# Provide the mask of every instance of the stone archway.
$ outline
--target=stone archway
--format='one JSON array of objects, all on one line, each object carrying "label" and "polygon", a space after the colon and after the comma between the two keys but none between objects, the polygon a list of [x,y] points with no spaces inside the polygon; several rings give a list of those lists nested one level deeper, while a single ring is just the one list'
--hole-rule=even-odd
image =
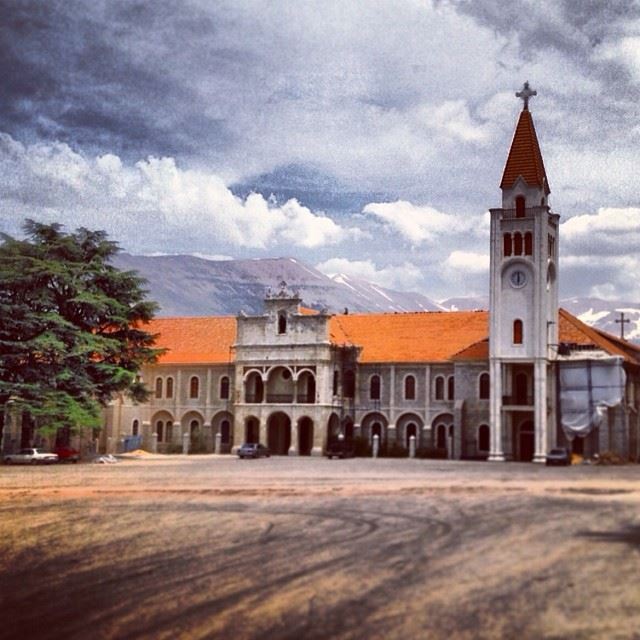
[{"label": "stone archway", "polygon": [[298,451],[300,456],[309,456],[313,447],[314,431],[314,427],[313,422],[310,418],[305,416],[298,420]]},{"label": "stone archway", "polygon": [[268,440],[267,445],[273,455],[287,455],[291,444],[291,419],[285,412],[277,412],[268,417],[267,423],[267,436]]},{"label": "stone archway", "polygon": [[259,431],[260,423],[258,419],[254,416],[248,416],[245,421],[245,443],[259,443]]}]

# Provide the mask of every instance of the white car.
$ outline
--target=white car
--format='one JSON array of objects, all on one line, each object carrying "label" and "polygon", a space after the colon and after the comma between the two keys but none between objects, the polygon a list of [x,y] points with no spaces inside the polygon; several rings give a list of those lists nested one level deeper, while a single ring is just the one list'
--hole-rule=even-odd
[{"label": "white car", "polygon": [[41,449],[33,448],[25,448],[14,454],[5,454],[4,459],[4,464],[48,464],[58,462],[58,454],[47,452]]}]

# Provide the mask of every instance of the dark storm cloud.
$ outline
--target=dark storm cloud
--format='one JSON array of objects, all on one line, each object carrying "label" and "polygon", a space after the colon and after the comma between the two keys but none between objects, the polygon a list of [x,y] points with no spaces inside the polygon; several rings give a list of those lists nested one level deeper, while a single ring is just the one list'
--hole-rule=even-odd
[{"label": "dark storm cloud", "polygon": [[[3,90],[0,95],[0,128],[21,139],[46,139],[66,141],[91,151],[120,153],[136,158],[150,154],[188,154],[222,151],[233,137],[217,117],[208,117],[197,109],[200,100],[191,87],[169,70],[174,68],[173,50],[199,38],[214,36],[216,30],[210,17],[185,4],[178,13],[174,3],[134,3],[16,2],[5,4],[0,49],[0,70],[3,76]],[[209,64],[217,64],[230,54],[224,51],[218,56],[209,56]]]}]

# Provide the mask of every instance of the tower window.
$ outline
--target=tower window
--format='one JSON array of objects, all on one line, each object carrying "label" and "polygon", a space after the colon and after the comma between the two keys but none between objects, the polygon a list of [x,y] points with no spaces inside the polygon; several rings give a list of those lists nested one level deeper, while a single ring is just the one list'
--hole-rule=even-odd
[{"label": "tower window", "polygon": [[516,218],[521,218],[525,217],[525,200],[524,196],[517,196],[515,200],[515,207]]},{"label": "tower window", "polygon": [[525,255],[530,256],[533,254],[533,240],[531,232],[526,232],[524,236],[524,251]]},{"label": "tower window", "polygon": [[169,398],[173,398],[173,379],[172,377],[168,377],[166,381],[166,397]]},{"label": "tower window", "polygon": [[450,376],[448,379],[447,384],[448,399],[451,400],[455,399],[454,398],[454,394],[455,386],[454,376]]},{"label": "tower window", "polygon": [[490,399],[490,377],[488,373],[482,373],[479,379],[479,399]]},{"label": "tower window", "polygon": [[156,380],[155,387],[155,397],[157,398],[161,398],[162,396],[163,384],[163,380],[159,376]]},{"label": "tower window", "polygon": [[406,400],[415,400],[415,391],[416,383],[414,375],[410,375],[405,378],[404,385],[404,394]]},{"label": "tower window", "polygon": [[334,371],[333,376],[332,394],[334,396],[338,395],[339,377],[339,373],[338,371]]},{"label": "tower window", "polygon": [[523,251],[523,241],[522,234],[518,232],[517,231],[514,235],[514,255],[522,255]]},{"label": "tower window", "polygon": [[523,323],[521,319],[516,319],[513,323],[513,344],[523,344]]},{"label": "tower window", "polygon": [[193,399],[198,398],[199,394],[199,380],[197,376],[193,376],[190,380],[189,393],[189,397]]},{"label": "tower window", "polygon": [[512,238],[510,233],[505,233],[503,236],[503,249],[504,257],[508,257],[512,255]]},{"label": "tower window", "polygon": [[444,400],[444,379],[441,375],[435,378],[435,400]]},{"label": "tower window", "polygon": [[287,321],[286,312],[282,311],[278,312],[278,317],[277,328],[278,334],[285,334],[287,329]]},{"label": "tower window", "polygon": [[380,400],[381,392],[381,386],[380,375],[373,375],[370,381],[370,399],[375,400]]}]

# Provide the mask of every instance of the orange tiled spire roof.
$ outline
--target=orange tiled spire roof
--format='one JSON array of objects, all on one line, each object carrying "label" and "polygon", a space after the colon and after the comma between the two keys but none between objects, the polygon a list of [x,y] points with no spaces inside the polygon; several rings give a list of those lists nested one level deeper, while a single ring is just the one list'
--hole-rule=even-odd
[{"label": "orange tiled spire roof", "polygon": [[530,90],[527,82],[523,90],[515,95],[524,99],[524,107],[520,115],[513,138],[500,185],[500,189],[511,188],[520,175],[529,186],[537,186],[544,189],[546,195],[550,192],[543,161],[532,117],[528,107],[528,98],[536,93]]}]

